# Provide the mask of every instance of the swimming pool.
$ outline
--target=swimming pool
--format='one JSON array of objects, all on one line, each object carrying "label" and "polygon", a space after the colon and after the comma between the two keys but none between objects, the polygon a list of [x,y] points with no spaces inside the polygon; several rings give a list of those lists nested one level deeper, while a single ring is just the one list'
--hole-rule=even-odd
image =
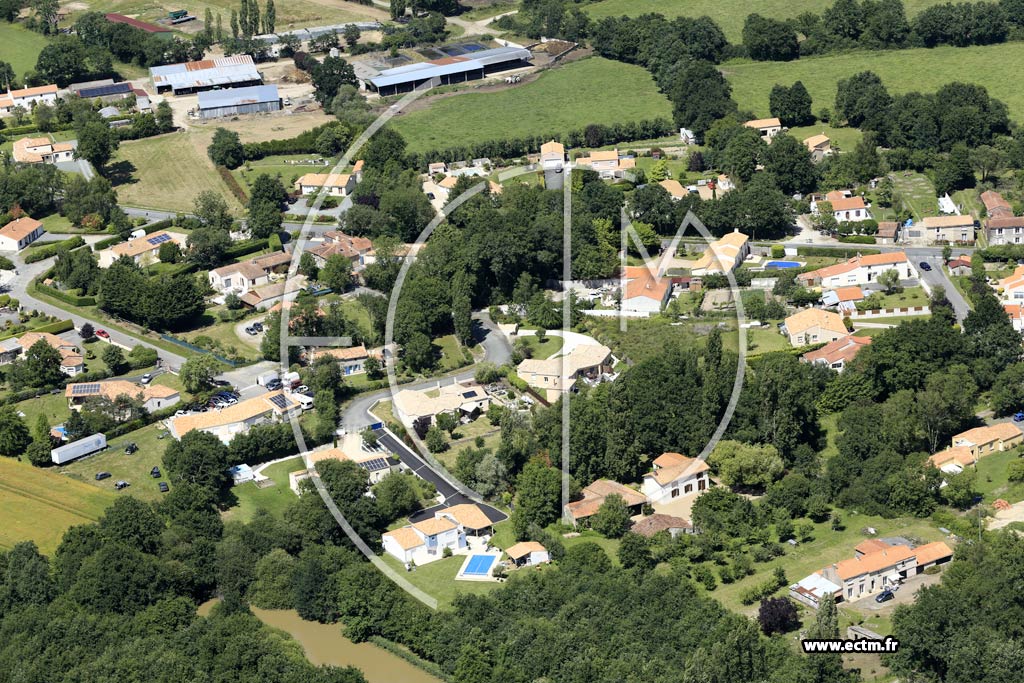
[{"label": "swimming pool", "polygon": [[488,576],[497,558],[495,555],[471,555],[461,573],[467,576]]},{"label": "swimming pool", "polygon": [[774,260],[766,263],[764,267],[767,269],[785,269],[798,268],[802,266],[801,263],[793,261],[780,261]]}]

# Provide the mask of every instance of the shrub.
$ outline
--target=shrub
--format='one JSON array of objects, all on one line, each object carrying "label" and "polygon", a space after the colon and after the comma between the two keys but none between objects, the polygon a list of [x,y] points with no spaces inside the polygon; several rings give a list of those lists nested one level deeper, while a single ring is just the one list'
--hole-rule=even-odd
[{"label": "shrub", "polygon": [[54,256],[62,249],[71,250],[85,245],[85,240],[80,236],[77,235],[69,239],[54,243],[50,243],[37,248],[30,248],[24,258],[26,264],[34,263]]},{"label": "shrub", "polygon": [[785,255],[785,248],[781,245],[776,244],[771,246],[771,258],[776,259],[783,258]]}]

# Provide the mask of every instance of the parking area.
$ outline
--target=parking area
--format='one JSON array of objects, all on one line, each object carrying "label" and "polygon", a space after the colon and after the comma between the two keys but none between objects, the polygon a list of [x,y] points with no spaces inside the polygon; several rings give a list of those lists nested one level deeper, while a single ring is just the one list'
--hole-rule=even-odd
[{"label": "parking area", "polygon": [[910,577],[902,582],[894,593],[894,599],[881,603],[875,602],[880,591],[845,604],[847,608],[855,609],[863,613],[872,613],[886,616],[892,613],[896,606],[912,604],[918,590],[923,587],[938,584],[942,578],[942,572],[935,574],[920,574]]}]

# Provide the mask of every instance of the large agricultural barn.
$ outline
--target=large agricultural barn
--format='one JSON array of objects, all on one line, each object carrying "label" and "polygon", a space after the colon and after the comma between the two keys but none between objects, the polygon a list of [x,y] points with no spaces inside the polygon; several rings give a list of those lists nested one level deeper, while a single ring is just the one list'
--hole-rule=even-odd
[{"label": "large agricultural barn", "polygon": [[262,84],[262,78],[250,55],[236,55],[191,62],[151,67],[150,72],[153,84],[159,94],[171,90],[176,95],[194,93],[221,87],[242,87]]},{"label": "large agricultural barn", "polygon": [[512,69],[530,66],[531,52],[524,48],[500,47],[473,52],[469,55],[451,56],[429,61],[406,65],[385,70],[364,80],[363,84],[366,89],[378,92],[382,97],[410,91],[434,78],[439,78],[440,84],[445,85],[483,78],[491,74]]},{"label": "large agricultural barn", "polygon": [[241,88],[200,92],[198,96],[198,110],[200,118],[208,119],[245,114],[273,112],[280,111],[282,107],[282,102],[276,85],[261,85]]}]

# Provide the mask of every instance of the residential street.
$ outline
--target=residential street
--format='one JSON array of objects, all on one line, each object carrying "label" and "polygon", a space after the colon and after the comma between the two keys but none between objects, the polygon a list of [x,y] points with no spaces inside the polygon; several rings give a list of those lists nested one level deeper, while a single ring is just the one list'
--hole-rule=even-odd
[{"label": "residential street", "polygon": [[[970,307],[962,295],[949,278],[943,266],[943,261],[940,248],[937,254],[933,253],[936,249],[928,248],[914,248],[906,250],[907,257],[918,272],[921,279],[930,286],[941,286],[945,291],[946,296],[953,306],[958,323],[962,323],[970,311]],[[922,270],[919,265],[922,261],[929,263],[933,268],[929,271]]]}]

